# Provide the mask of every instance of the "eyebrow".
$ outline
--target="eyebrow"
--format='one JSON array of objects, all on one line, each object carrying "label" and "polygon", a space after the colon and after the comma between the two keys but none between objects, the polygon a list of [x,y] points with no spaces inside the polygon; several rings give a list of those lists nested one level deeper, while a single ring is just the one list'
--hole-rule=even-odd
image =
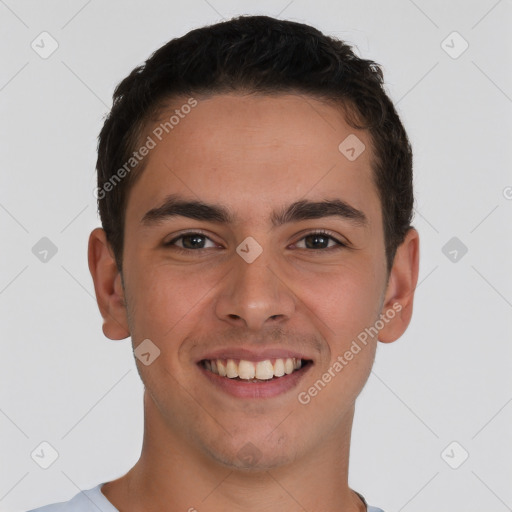
[{"label": "eyebrow", "polygon": [[[274,228],[285,224],[303,220],[318,219],[331,216],[335,216],[349,221],[355,225],[363,227],[368,226],[368,220],[365,214],[341,199],[327,199],[320,201],[299,200],[272,213],[270,219]],[[172,194],[167,196],[161,205],[146,212],[140,222],[146,227],[156,225],[168,219],[179,216],[185,217],[197,220],[223,224],[233,224],[236,218],[226,207],[216,204],[210,204],[195,200],[188,200],[176,194]]]}]

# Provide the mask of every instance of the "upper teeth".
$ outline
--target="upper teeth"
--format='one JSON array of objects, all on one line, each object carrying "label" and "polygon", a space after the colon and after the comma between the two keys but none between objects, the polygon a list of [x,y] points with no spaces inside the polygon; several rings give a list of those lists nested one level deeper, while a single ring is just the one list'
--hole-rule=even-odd
[{"label": "upper teeth", "polygon": [[221,376],[231,378],[238,378],[248,380],[253,379],[268,380],[274,377],[280,377],[286,374],[291,374],[293,371],[301,368],[301,358],[286,358],[284,359],[266,360],[255,362],[245,360],[223,359],[205,360],[204,363],[206,368],[212,372]]}]

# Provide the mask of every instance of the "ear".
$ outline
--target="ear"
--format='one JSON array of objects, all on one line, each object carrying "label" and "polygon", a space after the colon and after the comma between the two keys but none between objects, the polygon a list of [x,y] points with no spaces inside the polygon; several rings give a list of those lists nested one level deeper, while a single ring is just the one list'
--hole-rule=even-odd
[{"label": "ear", "polygon": [[387,320],[378,335],[378,340],[385,343],[390,343],[400,338],[407,328],[412,317],[414,293],[417,284],[419,269],[419,234],[414,228],[410,228],[401,244],[397,249],[390,274],[383,303],[382,313]]},{"label": "ear", "polygon": [[97,228],[90,233],[88,248],[88,259],[89,269],[93,278],[96,296],[100,312],[103,318],[103,332],[108,339],[117,340],[124,339],[130,335],[123,289],[121,279],[110,244],[107,240],[105,230]]}]

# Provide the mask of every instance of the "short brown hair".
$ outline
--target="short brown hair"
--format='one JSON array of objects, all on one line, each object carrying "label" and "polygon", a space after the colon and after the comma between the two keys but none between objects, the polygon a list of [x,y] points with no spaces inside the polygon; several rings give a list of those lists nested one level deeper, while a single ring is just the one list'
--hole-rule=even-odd
[{"label": "short brown hair", "polygon": [[251,93],[299,93],[330,101],[342,107],[348,124],[354,128],[367,129],[372,142],[374,179],[381,203],[388,273],[391,268],[397,247],[401,244],[411,224],[413,206],[412,151],[406,132],[390,99],[384,90],[382,69],[375,62],[357,57],[349,45],[308,25],[264,16],[240,16],[230,20],[190,31],[182,37],[173,39],[159,49],[142,65],[136,68],[117,86],[113,95],[113,106],[98,137],[98,209],[107,238],[112,247],[119,271],[122,267],[125,214],[128,193],[144,168],[144,162],[136,166],[134,172],[123,172],[120,180],[120,171],[133,155],[150,120],[166,101],[176,97],[241,91]]}]

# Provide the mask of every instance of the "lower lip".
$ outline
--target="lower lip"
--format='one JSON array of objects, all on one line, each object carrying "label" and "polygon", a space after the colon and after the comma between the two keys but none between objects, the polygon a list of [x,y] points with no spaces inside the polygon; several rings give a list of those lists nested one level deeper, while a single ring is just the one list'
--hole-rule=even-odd
[{"label": "lower lip", "polygon": [[215,374],[198,364],[200,371],[215,385],[223,391],[233,396],[241,398],[269,398],[283,394],[297,386],[299,382],[308,371],[313,363],[309,363],[290,374],[280,377],[275,377],[271,380],[259,382],[245,382],[242,380],[232,379]]}]

